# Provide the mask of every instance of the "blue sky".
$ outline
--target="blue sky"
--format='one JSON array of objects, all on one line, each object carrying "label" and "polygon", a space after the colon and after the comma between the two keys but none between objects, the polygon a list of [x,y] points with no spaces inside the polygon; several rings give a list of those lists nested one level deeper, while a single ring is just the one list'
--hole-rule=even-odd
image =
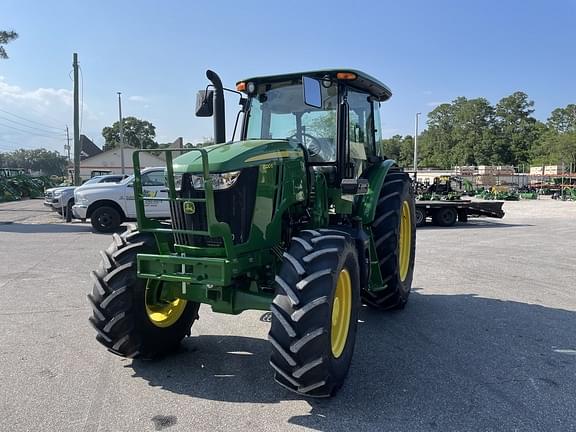
[{"label": "blue sky", "polygon": [[[460,97],[486,97],[492,104],[515,91],[524,91],[536,102],[536,117],[544,121],[554,108],[576,102],[576,1],[449,1],[373,2],[253,1],[238,2],[210,1],[51,1],[2,0],[0,29],[15,29],[21,37],[6,47],[11,59],[0,61],[0,110],[0,149],[45,147],[63,152],[62,136],[44,131],[62,132],[26,120],[60,128],[72,124],[70,72],[73,52],[78,52],[84,80],[82,132],[102,145],[101,129],[117,119],[116,91],[123,91],[123,113],[151,121],[156,127],[159,142],[169,142],[180,136],[192,143],[212,134],[212,119],[194,118],[195,92],[206,85],[205,70],[210,67],[220,74],[225,84],[231,86],[242,77],[292,71],[344,66],[364,70],[391,86],[393,98],[382,106],[383,136],[413,133],[415,112],[426,114],[437,104]],[[232,125],[237,100],[229,98],[228,126]],[[27,128],[6,118],[42,129]]]}]

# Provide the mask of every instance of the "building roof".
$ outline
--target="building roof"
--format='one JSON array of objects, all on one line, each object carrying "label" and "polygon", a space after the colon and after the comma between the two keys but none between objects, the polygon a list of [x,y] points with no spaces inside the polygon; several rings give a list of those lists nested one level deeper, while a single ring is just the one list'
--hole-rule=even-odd
[{"label": "building roof", "polygon": [[[121,168],[121,154],[119,146],[106,151],[102,152],[94,156],[82,160],[80,164],[81,168]],[[141,167],[161,166],[165,165],[165,161],[150,152],[144,152],[139,154]],[[128,146],[124,146],[124,155],[125,167],[131,169],[133,166],[133,153],[138,149]]]},{"label": "building roof", "polygon": [[353,74],[357,77],[354,79],[339,80],[348,85],[368,93],[375,97],[378,101],[385,101],[391,97],[392,93],[389,87],[370,75],[358,70],[346,68],[340,69],[328,69],[312,71],[290,73],[277,75],[254,77],[242,80],[236,83],[252,81],[256,83],[273,82],[288,81],[294,79],[299,79],[303,76],[308,76],[320,79],[328,77],[334,80],[338,80],[336,75],[339,73],[346,73]]},{"label": "building roof", "polygon": [[103,152],[103,150],[101,149],[85,135],[80,135],[81,158],[86,158],[91,157]]}]

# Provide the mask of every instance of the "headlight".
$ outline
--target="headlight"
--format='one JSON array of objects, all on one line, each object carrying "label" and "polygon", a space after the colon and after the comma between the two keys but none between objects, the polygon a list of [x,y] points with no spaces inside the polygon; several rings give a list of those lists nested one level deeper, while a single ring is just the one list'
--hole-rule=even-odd
[{"label": "headlight", "polygon": [[[233,186],[236,182],[240,175],[241,171],[232,171],[230,172],[214,174],[210,174],[210,179],[212,180],[213,188],[214,190],[218,190],[227,189]],[[204,179],[203,175],[191,175],[192,183],[194,189],[199,190],[204,190]]]},{"label": "headlight", "polygon": [[174,179],[175,189],[176,191],[180,191],[182,187],[182,184],[183,174],[174,174]]},{"label": "headlight", "polygon": [[62,191],[58,191],[56,192],[55,192],[53,196],[54,198],[58,198],[62,195]]},{"label": "headlight", "polygon": [[88,201],[82,194],[75,194],[75,204],[82,205],[87,205]]}]

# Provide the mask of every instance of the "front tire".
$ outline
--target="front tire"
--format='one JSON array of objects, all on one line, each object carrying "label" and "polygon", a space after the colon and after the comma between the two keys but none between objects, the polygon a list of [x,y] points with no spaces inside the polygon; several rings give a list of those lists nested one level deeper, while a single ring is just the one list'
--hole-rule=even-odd
[{"label": "front tire", "polygon": [[96,339],[110,351],[120,356],[132,358],[138,357],[151,358],[163,355],[176,349],[183,338],[188,334],[193,323],[198,316],[199,303],[178,299],[167,301],[151,301],[151,294],[157,294],[161,287],[151,290],[145,279],[137,278],[136,259],[138,253],[157,253],[154,236],[149,234],[128,231],[121,236],[114,233],[114,241],[107,250],[101,252],[102,260],[100,268],[91,274],[94,281],[94,287],[88,298],[94,314],[88,319],[97,332]]},{"label": "front tire", "polygon": [[376,216],[371,228],[384,285],[382,289],[373,291],[362,290],[364,302],[371,306],[381,309],[402,309],[407,302],[411,289],[415,257],[416,223],[414,195],[408,174],[400,171],[395,170],[388,173],[382,188],[377,206]]},{"label": "front tire", "polygon": [[359,265],[355,246],[348,234],[341,231],[327,229],[323,230],[304,230],[292,239],[290,249],[285,253],[281,269],[276,279],[277,293],[271,306],[272,316],[269,338],[273,349],[270,361],[277,382],[290,390],[306,396],[317,397],[328,397],[334,395],[342,385],[348,372],[354,348],[360,299]]},{"label": "front tire", "polygon": [[90,216],[91,224],[95,231],[102,233],[109,233],[114,231],[118,229],[122,222],[122,218],[120,213],[115,208],[106,206],[102,206],[95,209]]}]

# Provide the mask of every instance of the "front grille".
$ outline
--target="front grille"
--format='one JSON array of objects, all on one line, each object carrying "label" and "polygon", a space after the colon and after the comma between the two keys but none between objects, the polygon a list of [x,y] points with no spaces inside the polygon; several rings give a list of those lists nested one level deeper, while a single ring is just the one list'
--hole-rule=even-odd
[{"label": "front grille", "polygon": [[[248,240],[254,210],[258,172],[258,167],[252,167],[243,170],[234,185],[227,189],[214,191],[215,210],[216,218],[219,222],[226,222],[230,227],[232,232],[234,245],[244,243]],[[171,202],[171,209],[172,225],[174,229],[178,229],[204,231],[208,230],[207,224],[206,203],[196,202],[194,214],[185,214],[183,208],[184,202]],[[204,247],[223,247],[222,239],[205,236],[174,233],[175,244]],[[192,189],[191,174],[184,174],[182,180],[182,188],[178,195],[182,198],[205,198],[205,191]]]}]

